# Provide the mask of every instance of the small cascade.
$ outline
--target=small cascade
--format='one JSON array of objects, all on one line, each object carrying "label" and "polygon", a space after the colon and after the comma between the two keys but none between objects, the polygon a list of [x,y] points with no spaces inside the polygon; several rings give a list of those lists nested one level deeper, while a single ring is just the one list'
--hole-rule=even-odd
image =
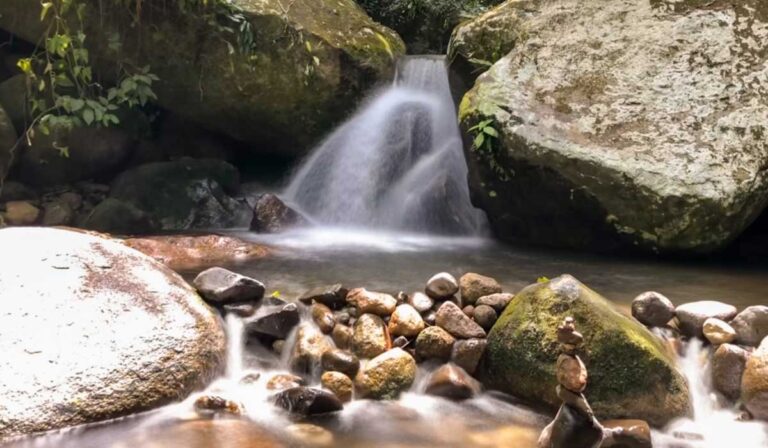
[{"label": "small cascade", "polygon": [[453,102],[451,97],[444,57],[405,57],[399,65],[397,77],[392,86],[381,92],[321,144],[298,170],[284,195],[285,199],[297,206],[320,224],[455,235],[482,235],[486,227],[485,215],[471,205],[467,180],[467,168]]},{"label": "small cascade", "polygon": [[702,341],[694,338],[688,343],[684,354],[680,359],[680,368],[688,381],[693,409],[693,419],[681,419],[674,422],[662,433],[654,434],[654,446],[665,447],[673,447],[680,446],[680,438],[684,439],[690,448],[720,448],[733,445],[735,441],[738,446],[751,447],[768,446],[768,425],[762,422],[744,422],[738,420],[739,414],[730,403],[716,393],[712,387],[709,348],[704,346]]},{"label": "small cascade", "polygon": [[228,342],[227,347],[227,353],[226,376],[228,380],[237,380],[242,377],[243,371],[244,341],[244,329],[243,320],[233,313],[226,314],[226,325]]}]

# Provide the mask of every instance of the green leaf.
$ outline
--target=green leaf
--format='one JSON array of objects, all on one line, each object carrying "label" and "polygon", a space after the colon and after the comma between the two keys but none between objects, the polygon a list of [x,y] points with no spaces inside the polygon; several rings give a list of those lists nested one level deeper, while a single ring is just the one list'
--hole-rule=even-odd
[{"label": "green leaf", "polygon": [[40,21],[44,21],[47,14],[50,9],[53,5],[53,3],[51,2],[44,2],[41,4],[42,8],[40,17]]},{"label": "green leaf", "polygon": [[85,109],[82,114],[83,119],[87,125],[91,125],[95,119],[93,110],[89,109]]},{"label": "green leaf", "polygon": [[482,146],[485,140],[485,135],[482,133],[478,133],[480,134],[477,134],[474,140],[474,147],[479,150]]},{"label": "green leaf", "polygon": [[492,127],[488,126],[483,129],[483,132],[488,135],[494,137],[498,138],[500,136],[499,135],[496,129]]},{"label": "green leaf", "polygon": [[86,102],[79,98],[75,98],[71,100],[70,104],[70,108],[72,112],[76,112],[80,110],[84,107],[85,103]]}]

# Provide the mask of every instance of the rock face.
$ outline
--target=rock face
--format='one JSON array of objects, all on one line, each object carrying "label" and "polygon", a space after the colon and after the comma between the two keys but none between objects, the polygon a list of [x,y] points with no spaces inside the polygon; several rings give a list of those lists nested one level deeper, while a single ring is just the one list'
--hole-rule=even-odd
[{"label": "rock face", "polygon": [[756,419],[768,420],[768,337],[761,342],[758,349],[752,354],[747,362],[742,381],[741,399],[747,409]]},{"label": "rock face", "polygon": [[736,332],[737,341],[741,344],[757,347],[763,339],[768,336],[768,306],[763,305],[749,306],[742,311],[732,320],[731,325]]},{"label": "rock face", "polygon": [[557,327],[564,317],[572,316],[583,337],[585,349],[578,355],[590,368],[589,384],[585,392],[597,416],[608,418],[641,418],[659,427],[674,418],[686,414],[690,407],[687,383],[674,364],[673,357],[659,340],[640,324],[616,312],[606,300],[571,276],[565,275],[547,282],[531,285],[516,295],[489,334],[485,361],[481,366],[479,374],[485,385],[520,397],[554,406],[560,404],[554,390],[557,384],[555,366],[558,356]]},{"label": "rock face", "polygon": [[[230,52],[229,35],[216,31],[201,14],[186,13],[159,5],[145,5],[139,18],[131,18],[123,11],[100,11],[97,4],[87,2],[85,30],[94,60],[100,61],[101,72],[113,69],[115,53],[107,46],[108,37],[119,31],[123,45],[120,54],[121,61],[137,67],[149,65],[161,80],[154,88],[161,106],[187,119],[241,141],[257,143],[255,150],[297,154],[323,134],[351,108],[363,92],[377,80],[389,79],[394,70],[394,60],[405,51],[403,43],[392,31],[373,22],[353,0],[294,2],[289,9],[279,0],[234,0],[234,6],[240,9],[254,30],[252,47],[243,51]],[[23,0],[10,0],[0,5],[0,26],[32,43],[39,40],[46,24],[40,22],[40,5]],[[142,24],[142,29],[153,29],[150,39],[140,31],[126,32],[135,19]]]},{"label": "rock face", "polygon": [[236,226],[247,222],[249,211],[246,205],[232,199],[230,195],[235,194],[239,188],[239,173],[235,167],[225,162],[212,159],[193,159],[185,158],[174,161],[145,164],[122,173],[113,181],[110,196],[130,204],[145,212],[164,230],[182,230],[194,228],[223,228]]},{"label": "rock face", "polygon": [[181,277],[150,258],[117,242],[82,233],[56,229],[12,228],[0,230],[0,300],[3,310],[0,320],[2,330],[0,368],[4,378],[0,385],[0,393],[4,398],[0,411],[0,438],[108,419],[150,409],[183,398],[218,372],[226,350],[225,335],[219,319]]},{"label": "rock face", "polygon": [[287,205],[279,198],[273,194],[263,194],[258,199],[254,208],[250,226],[250,230],[261,233],[280,233],[295,227],[304,226],[308,224],[308,220],[300,213]]},{"label": "rock face", "polygon": [[369,361],[361,370],[355,379],[356,389],[362,398],[383,399],[396,399],[400,393],[409,389],[415,379],[416,371],[416,362],[408,353],[399,348],[395,348],[384,353]]},{"label": "rock face", "polygon": [[768,86],[761,73],[768,58],[768,41],[762,38],[768,30],[768,12],[762,0],[732,2],[600,0],[555,0],[537,3],[535,11],[520,15],[495,43],[506,49],[505,39],[515,34],[513,49],[480,77],[460,105],[460,120],[465,130],[484,121],[498,133],[482,151],[468,150],[473,200],[487,212],[494,232],[502,238],[558,246],[604,249],[627,247],[666,252],[708,252],[724,247],[760,214],[768,199],[768,175],[763,168],[768,158],[768,134],[763,132],[768,110],[762,94]]}]

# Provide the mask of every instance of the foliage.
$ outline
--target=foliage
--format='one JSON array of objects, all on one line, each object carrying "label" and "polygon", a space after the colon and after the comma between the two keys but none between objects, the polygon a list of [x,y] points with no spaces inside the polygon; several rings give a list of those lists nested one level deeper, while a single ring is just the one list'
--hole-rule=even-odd
[{"label": "foliage", "polygon": [[498,175],[501,180],[508,180],[512,173],[505,168],[498,160],[498,153],[499,149],[498,140],[500,135],[494,124],[494,119],[486,119],[469,128],[468,131],[473,137],[473,150],[489,163],[490,168]]}]

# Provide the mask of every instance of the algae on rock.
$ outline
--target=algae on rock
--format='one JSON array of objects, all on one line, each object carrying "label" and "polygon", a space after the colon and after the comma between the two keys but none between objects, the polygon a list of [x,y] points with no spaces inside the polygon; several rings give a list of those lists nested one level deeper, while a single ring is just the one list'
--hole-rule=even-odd
[{"label": "algae on rock", "polygon": [[598,418],[631,418],[644,419],[657,426],[662,426],[674,418],[685,415],[690,409],[688,387],[683,376],[676,368],[674,358],[662,342],[640,324],[614,310],[608,301],[568,274],[548,281],[529,286],[516,295],[489,333],[486,358],[480,375],[488,386],[539,403],[554,407],[560,404],[555,392],[556,385],[555,364],[560,352],[556,333],[558,325],[568,316],[573,317],[586,342],[578,353],[589,369],[589,384],[585,392]]}]

